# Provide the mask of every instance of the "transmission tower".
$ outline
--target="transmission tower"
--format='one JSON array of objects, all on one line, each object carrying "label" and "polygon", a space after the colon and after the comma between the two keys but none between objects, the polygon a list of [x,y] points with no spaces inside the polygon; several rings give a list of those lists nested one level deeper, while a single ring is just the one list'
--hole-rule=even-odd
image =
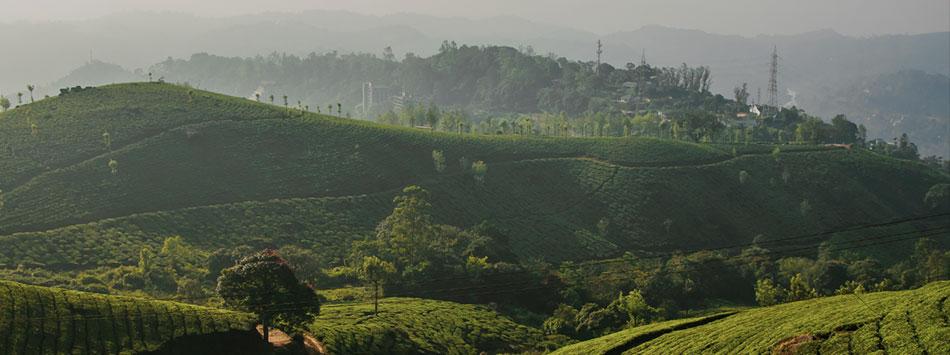
[{"label": "transmission tower", "polygon": [[778,72],[778,61],[779,57],[777,53],[777,47],[773,47],[773,51],[771,56],[770,71],[770,76],[769,81],[768,92],[769,106],[773,107],[777,107],[778,95],[778,84],[777,80]]},{"label": "transmission tower", "polygon": [[642,49],[641,58],[641,66],[645,66],[647,64],[646,59],[645,53],[645,49]]},{"label": "transmission tower", "polygon": [[602,62],[603,46],[602,41],[598,39],[597,44],[597,50],[596,52],[597,60],[596,62],[598,68]]}]

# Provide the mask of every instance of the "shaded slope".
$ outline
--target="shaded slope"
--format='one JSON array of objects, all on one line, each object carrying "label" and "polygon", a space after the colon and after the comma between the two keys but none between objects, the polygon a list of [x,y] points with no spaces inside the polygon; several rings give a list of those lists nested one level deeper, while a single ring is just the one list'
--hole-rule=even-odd
[{"label": "shaded slope", "polygon": [[[388,128],[373,124],[315,115],[288,118],[286,109],[165,84],[150,83],[113,85],[79,92],[21,107],[0,117],[0,131],[9,139],[7,145],[15,154],[0,157],[0,171],[7,180],[1,184],[6,192],[4,213],[0,217],[0,230],[7,232],[43,229],[141,212],[250,200],[290,197],[351,195],[400,186],[411,180],[435,174],[430,156],[433,149],[445,150],[450,168],[458,171],[457,160],[462,157],[493,162],[532,158],[590,156],[621,163],[661,165],[676,162],[705,162],[728,158],[721,150],[692,144],[656,140],[526,139],[511,137],[478,137],[424,132],[410,129]],[[115,152],[109,152],[103,141],[102,132],[109,132]],[[118,161],[118,174],[110,174],[109,160]],[[36,135],[31,135],[33,123],[37,125]]]}]

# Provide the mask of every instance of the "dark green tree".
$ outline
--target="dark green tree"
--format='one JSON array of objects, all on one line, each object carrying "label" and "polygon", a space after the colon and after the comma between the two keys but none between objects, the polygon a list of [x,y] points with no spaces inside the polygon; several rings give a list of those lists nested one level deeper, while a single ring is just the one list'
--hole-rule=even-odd
[{"label": "dark green tree", "polygon": [[257,314],[263,328],[264,339],[267,339],[271,325],[281,326],[291,330],[296,330],[309,323],[320,313],[320,301],[315,291],[309,286],[299,281],[287,261],[272,250],[266,250],[243,259],[234,266],[223,270],[218,280],[217,291],[228,307]]}]

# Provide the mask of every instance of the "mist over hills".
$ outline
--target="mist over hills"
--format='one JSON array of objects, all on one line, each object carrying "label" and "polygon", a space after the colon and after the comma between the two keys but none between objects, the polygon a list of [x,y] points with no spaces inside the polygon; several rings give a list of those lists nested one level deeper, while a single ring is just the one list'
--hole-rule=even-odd
[{"label": "mist over hills", "polygon": [[[0,32],[10,48],[17,48],[18,55],[0,57],[0,68],[7,68],[0,78],[0,91],[9,98],[29,83],[39,85],[41,94],[55,94],[61,86],[113,83],[129,74],[63,78],[74,69],[91,61],[110,62],[132,70],[143,68],[135,77],[145,79],[144,70],[167,58],[187,58],[202,51],[214,55],[248,57],[278,52],[298,55],[336,51],[380,54],[385,47],[391,47],[397,59],[409,52],[423,57],[436,53],[442,40],[471,45],[500,45],[521,48],[531,47],[536,53],[550,53],[576,60],[594,60],[597,39],[605,43],[604,61],[619,66],[645,58],[651,65],[676,66],[684,63],[709,66],[712,71],[712,91],[731,97],[733,87],[748,82],[753,101],[758,99],[757,90],[767,88],[770,53],[773,47],[779,51],[779,89],[781,102],[795,105],[827,118],[842,112],[859,121],[879,117],[848,103],[857,99],[840,99],[852,88],[875,77],[912,69],[930,74],[950,75],[950,32],[910,35],[891,35],[863,38],[845,36],[828,29],[793,35],[724,35],[652,25],[633,30],[601,35],[560,25],[535,22],[511,16],[474,19],[408,14],[374,16],[342,11],[315,11],[292,13],[275,12],[220,18],[206,18],[183,14],[138,12],[113,15],[93,20],[70,22],[0,24]],[[948,150],[936,141],[923,144],[925,154],[940,154]],[[913,140],[935,140],[912,125],[905,125]],[[870,134],[890,140],[891,130],[871,128]],[[950,107],[944,103],[944,111],[930,116],[939,122],[950,115]],[[911,114],[910,122],[920,121]],[[889,94],[904,95],[899,90]],[[629,24],[633,29],[641,24]]]}]

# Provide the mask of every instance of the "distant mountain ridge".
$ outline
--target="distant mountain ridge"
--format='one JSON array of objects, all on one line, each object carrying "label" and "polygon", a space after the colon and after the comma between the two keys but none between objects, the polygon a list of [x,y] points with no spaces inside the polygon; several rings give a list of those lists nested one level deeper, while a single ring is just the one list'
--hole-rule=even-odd
[{"label": "distant mountain ridge", "polygon": [[[595,43],[599,38],[606,44],[605,61],[617,65],[639,61],[643,50],[652,65],[676,65],[682,62],[711,66],[716,74],[716,90],[725,93],[742,81],[764,87],[769,53],[774,44],[788,63],[788,71],[779,70],[791,88],[827,77],[824,72],[847,74],[851,71],[862,70],[862,76],[913,69],[950,76],[950,32],[915,35],[896,35],[865,38],[846,37],[831,30],[820,30],[797,35],[753,36],[722,35],[650,25],[634,30],[602,35],[567,27],[536,22],[510,16],[478,19],[448,18],[414,14],[399,14],[379,17],[340,11],[308,11],[298,13],[269,13],[221,18],[204,18],[176,13],[130,13],[77,22],[0,24],[0,33],[6,34],[9,47],[22,49],[21,55],[0,58],[0,67],[18,69],[6,74],[0,87],[5,92],[17,90],[27,82],[41,85],[52,81],[92,58],[132,68],[145,67],[169,57],[184,57],[200,52],[231,56],[252,56],[276,51],[298,54],[327,51],[380,53],[383,47],[391,46],[398,57],[408,52],[420,55],[433,54],[443,40],[453,40],[461,44],[531,46],[539,53],[552,52],[569,58],[595,60]],[[816,65],[834,65],[804,81],[797,75]]]}]

